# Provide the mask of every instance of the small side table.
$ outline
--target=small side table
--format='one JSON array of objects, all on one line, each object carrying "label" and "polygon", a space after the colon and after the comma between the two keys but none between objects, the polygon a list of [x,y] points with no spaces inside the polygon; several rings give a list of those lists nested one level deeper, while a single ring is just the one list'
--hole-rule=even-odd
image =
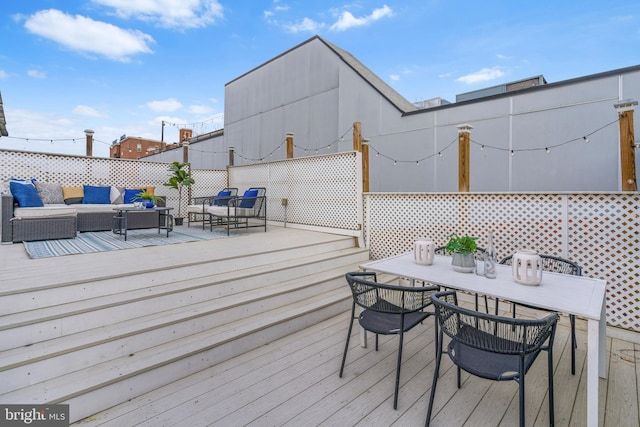
[{"label": "small side table", "polygon": [[168,207],[141,208],[133,207],[123,207],[119,208],[113,208],[116,213],[113,218],[113,233],[119,235],[123,235],[125,241],[127,240],[128,222],[128,217],[129,213],[144,212],[157,212],[158,216],[158,222],[157,226],[158,230],[158,234],[160,234],[161,230],[166,230],[166,237],[169,237],[169,232],[173,231],[173,216],[169,212],[174,208]]}]

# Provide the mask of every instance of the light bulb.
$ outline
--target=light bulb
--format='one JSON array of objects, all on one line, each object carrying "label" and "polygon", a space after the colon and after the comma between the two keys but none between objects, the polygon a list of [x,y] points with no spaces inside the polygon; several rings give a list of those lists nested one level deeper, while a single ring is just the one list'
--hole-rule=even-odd
[{"label": "light bulb", "polygon": [[546,154],[549,154],[550,153],[550,149],[549,148],[545,148]]},{"label": "light bulb", "polygon": [[585,143],[589,143],[589,138],[585,136],[583,138],[585,142]]}]

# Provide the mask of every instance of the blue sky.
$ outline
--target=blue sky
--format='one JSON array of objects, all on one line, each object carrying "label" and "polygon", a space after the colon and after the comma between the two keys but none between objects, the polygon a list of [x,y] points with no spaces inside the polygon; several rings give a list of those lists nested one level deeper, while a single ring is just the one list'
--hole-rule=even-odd
[{"label": "blue sky", "polygon": [[0,27],[0,88],[10,138],[0,137],[0,147],[70,154],[85,154],[84,129],[95,130],[94,156],[108,156],[109,143],[124,134],[160,140],[162,120],[175,125],[165,126],[165,142],[177,141],[178,124],[193,128],[195,135],[223,127],[224,84],[317,34],[349,52],[411,102],[440,97],[453,102],[457,94],[542,74],[549,83],[640,64],[640,1],[556,1],[518,2],[512,1],[366,0],[334,1],[282,0],[77,0],[1,1],[0,6],[4,18]]}]

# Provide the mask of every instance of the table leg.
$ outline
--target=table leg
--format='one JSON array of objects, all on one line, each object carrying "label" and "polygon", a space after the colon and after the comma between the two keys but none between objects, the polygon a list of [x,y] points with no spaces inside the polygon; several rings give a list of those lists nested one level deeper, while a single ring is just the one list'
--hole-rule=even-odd
[{"label": "table leg", "polygon": [[603,300],[599,325],[598,345],[598,349],[599,365],[598,364],[599,376],[601,378],[607,378],[606,361],[606,304]]},{"label": "table leg", "polygon": [[124,220],[123,218],[124,226],[124,239],[126,242],[127,238],[128,222],[128,211],[125,210],[124,213]]},{"label": "table leg", "polygon": [[606,323],[605,319],[598,320],[588,319],[588,332],[587,345],[588,347],[587,358],[587,427],[598,427],[599,403],[599,393],[598,389],[599,383],[599,369],[601,353],[599,346],[600,340],[600,327],[599,323]]}]

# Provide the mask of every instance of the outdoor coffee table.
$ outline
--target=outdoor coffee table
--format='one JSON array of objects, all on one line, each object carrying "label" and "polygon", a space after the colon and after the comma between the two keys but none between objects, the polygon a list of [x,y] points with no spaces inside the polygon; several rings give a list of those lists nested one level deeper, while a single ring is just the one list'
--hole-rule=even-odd
[{"label": "outdoor coffee table", "polygon": [[158,216],[158,222],[157,226],[158,230],[158,234],[160,234],[161,230],[166,230],[166,237],[169,237],[169,232],[173,230],[173,217],[169,212],[174,208],[168,207],[156,207],[150,208],[128,207],[113,208],[117,212],[113,219],[113,233],[119,235],[123,235],[125,241],[127,240],[128,222],[128,215],[144,212],[157,212]]}]

